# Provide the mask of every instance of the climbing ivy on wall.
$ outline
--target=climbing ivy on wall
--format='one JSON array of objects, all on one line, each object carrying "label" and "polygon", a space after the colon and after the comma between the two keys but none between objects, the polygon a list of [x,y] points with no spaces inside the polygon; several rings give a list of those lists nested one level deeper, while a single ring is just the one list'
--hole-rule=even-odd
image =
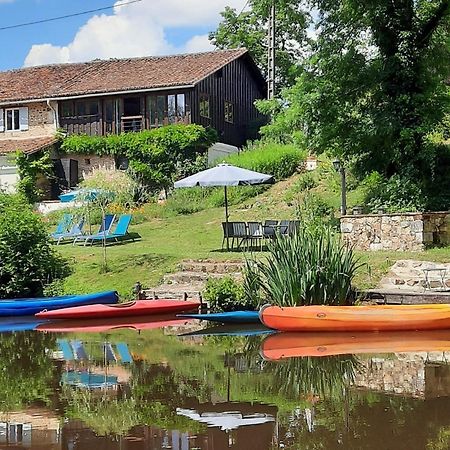
[{"label": "climbing ivy on wall", "polygon": [[128,158],[130,168],[141,182],[151,188],[161,188],[169,186],[175,177],[180,167],[193,166],[199,155],[205,154],[207,150],[217,139],[217,133],[212,129],[205,129],[202,125],[190,124],[178,124],[134,133],[125,133],[118,135],[98,136],[74,135],[67,137],[62,141],[61,150],[66,153],[85,154],[103,156],[108,155]]}]

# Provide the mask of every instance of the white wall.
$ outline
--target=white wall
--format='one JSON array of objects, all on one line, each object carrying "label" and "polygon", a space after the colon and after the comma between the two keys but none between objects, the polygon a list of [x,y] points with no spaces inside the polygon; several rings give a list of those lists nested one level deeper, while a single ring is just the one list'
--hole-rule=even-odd
[{"label": "white wall", "polygon": [[15,192],[15,187],[19,179],[16,166],[10,161],[8,157],[4,156],[0,156],[0,189],[8,193],[12,193]]}]

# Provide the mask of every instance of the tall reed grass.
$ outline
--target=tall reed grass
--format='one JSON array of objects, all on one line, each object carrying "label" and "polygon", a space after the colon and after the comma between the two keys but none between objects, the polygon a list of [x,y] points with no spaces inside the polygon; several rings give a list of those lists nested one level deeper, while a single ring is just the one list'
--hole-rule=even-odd
[{"label": "tall reed grass", "polygon": [[295,235],[288,237],[277,236],[269,246],[269,255],[263,260],[248,260],[244,276],[244,286],[247,297],[252,298],[259,297],[259,302],[283,306],[296,306],[317,304],[336,305],[346,305],[353,302],[352,281],[357,271],[362,265],[355,256],[353,250],[342,243],[339,236],[329,228],[324,226],[309,227],[301,228]]}]

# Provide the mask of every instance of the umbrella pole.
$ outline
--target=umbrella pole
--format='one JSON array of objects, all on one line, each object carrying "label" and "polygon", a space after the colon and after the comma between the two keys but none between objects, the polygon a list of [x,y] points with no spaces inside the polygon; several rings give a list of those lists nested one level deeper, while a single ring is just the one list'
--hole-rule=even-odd
[{"label": "umbrella pole", "polygon": [[226,245],[227,253],[229,250],[229,235],[228,216],[228,209],[227,190],[227,186],[224,186],[224,191],[225,211],[225,220],[226,226],[225,224],[226,241]]}]

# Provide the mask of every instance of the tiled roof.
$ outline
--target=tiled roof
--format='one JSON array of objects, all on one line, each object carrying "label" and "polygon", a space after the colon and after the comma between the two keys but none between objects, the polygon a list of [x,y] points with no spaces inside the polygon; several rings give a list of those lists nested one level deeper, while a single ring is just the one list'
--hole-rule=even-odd
[{"label": "tiled roof", "polygon": [[0,72],[0,103],[5,103],[17,101],[108,93],[137,90],[146,90],[195,84],[229,63],[247,53],[247,49],[234,49],[192,54],[124,59],[96,60],[90,62],[52,65],[26,68],[4,72]]},{"label": "tiled roof", "polygon": [[15,151],[20,150],[28,154],[34,153],[51,145],[57,142],[56,138],[52,136],[48,136],[46,137],[40,137],[24,139],[0,139],[0,155],[3,155],[15,152]]}]

